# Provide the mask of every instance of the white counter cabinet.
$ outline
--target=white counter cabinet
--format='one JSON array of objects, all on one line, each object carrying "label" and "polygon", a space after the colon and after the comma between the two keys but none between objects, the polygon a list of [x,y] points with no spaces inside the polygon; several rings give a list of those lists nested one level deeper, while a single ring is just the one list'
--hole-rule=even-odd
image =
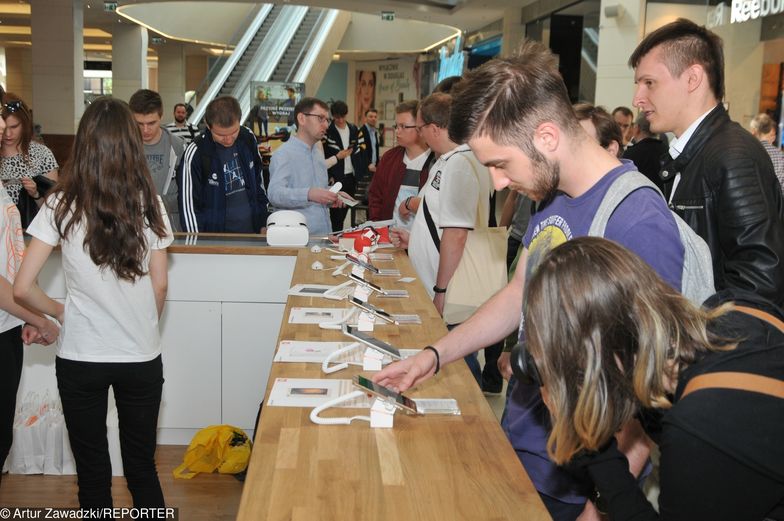
[{"label": "white counter cabinet", "polygon": [[[169,288],[161,328],[164,374],[165,381],[159,423],[159,444],[187,444],[198,429],[214,424],[227,423],[246,429],[250,435],[267,382],[296,258],[278,254],[169,253]],[[24,369],[18,397],[22,399],[28,391],[57,393],[54,369],[55,349],[36,345],[26,348]],[[52,253],[39,279],[41,285],[51,297],[65,299],[65,287],[59,251]]]}]

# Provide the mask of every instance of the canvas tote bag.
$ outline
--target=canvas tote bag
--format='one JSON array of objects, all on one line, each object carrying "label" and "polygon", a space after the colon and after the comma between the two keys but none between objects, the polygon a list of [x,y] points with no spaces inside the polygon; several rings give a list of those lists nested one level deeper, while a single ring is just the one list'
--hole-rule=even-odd
[{"label": "canvas tote bag", "polygon": [[[488,227],[486,222],[480,222],[481,200],[477,205],[477,220],[473,230],[469,231],[462,257],[456,270],[447,287],[443,317],[446,323],[450,325],[462,323],[469,317],[485,302],[508,283],[506,263],[507,235],[507,227]],[[425,200],[423,200],[423,212],[432,238],[438,251],[440,252],[440,239]],[[473,163],[469,160],[473,173],[481,185],[479,174]]]}]

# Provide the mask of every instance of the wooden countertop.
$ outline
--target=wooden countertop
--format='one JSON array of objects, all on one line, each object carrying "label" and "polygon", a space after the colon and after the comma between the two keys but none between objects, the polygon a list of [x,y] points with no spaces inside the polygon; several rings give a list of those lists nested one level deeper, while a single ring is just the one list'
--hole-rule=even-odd
[{"label": "wooden countertop", "polygon": [[307,247],[283,247],[269,246],[266,241],[266,236],[257,234],[213,234],[209,233],[191,234],[176,232],[174,241],[168,248],[169,253],[192,253],[248,255],[289,256],[296,256],[299,251],[307,249],[314,244],[327,244],[323,237],[312,236]]},{"label": "wooden countertop", "polygon": [[[397,412],[393,429],[371,429],[367,422],[357,421],[349,425],[315,425],[309,421],[309,408],[263,407],[237,519],[250,521],[265,520],[382,520],[399,521],[422,520],[542,520],[551,519],[484,397],[464,363],[454,363],[409,394],[413,397],[455,398],[462,411],[462,416],[410,416]],[[371,297],[371,302],[393,313],[419,313],[424,325],[380,325],[373,334],[400,348],[421,347],[441,337],[447,331],[420,282],[400,284],[395,277],[374,276],[370,279],[385,288],[407,288],[411,295],[409,299],[382,299]],[[346,303],[308,297],[289,297],[279,339],[345,341],[343,333],[318,329],[318,325],[293,325],[286,323],[292,306],[345,307]],[[331,375],[322,375],[319,364],[273,363],[266,395],[278,377],[349,379],[362,370],[357,366]],[[292,283],[336,284],[329,271],[315,272],[309,268],[315,259],[332,266],[327,253],[316,254],[300,249]],[[396,251],[394,264],[404,276],[416,276],[405,254]],[[356,414],[352,409],[332,409],[322,416]],[[379,267],[392,267],[392,262],[377,262]]]}]

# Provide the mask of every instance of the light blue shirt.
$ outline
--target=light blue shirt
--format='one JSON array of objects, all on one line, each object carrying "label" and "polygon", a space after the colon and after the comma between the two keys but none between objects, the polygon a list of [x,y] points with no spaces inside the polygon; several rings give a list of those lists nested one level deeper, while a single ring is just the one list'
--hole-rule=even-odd
[{"label": "light blue shirt", "polygon": [[328,184],[327,168],[322,148],[318,143],[310,146],[295,136],[293,136],[272,154],[270,165],[270,181],[267,193],[270,203],[277,209],[289,209],[298,211],[305,215],[310,235],[326,235],[331,233],[331,224],[327,206],[309,201],[307,195],[310,187],[327,188]]}]

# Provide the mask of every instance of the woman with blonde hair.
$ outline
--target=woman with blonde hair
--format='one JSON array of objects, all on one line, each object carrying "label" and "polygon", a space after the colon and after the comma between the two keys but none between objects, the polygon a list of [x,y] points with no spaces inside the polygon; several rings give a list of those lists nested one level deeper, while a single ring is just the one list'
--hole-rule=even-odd
[{"label": "woman with blonde hair", "polygon": [[[709,298],[700,310],[668,285],[636,255],[617,244],[601,238],[582,237],[567,242],[551,251],[543,260],[527,285],[525,316],[527,348],[521,351],[515,372],[542,385],[544,400],[553,418],[548,450],[554,461],[591,478],[612,520],[747,520],[784,519],[784,324],[782,311],[756,295],[738,290],[726,290]],[[648,504],[616,443],[614,433],[637,416],[661,452],[659,514]]]},{"label": "woman with blonde hair", "polygon": [[[167,247],[173,239],[165,208],[153,185],[144,154],[141,135],[127,103],[106,96],[96,99],[85,111],[78,128],[70,158],[61,173],[60,180],[27,231],[33,237],[14,283],[14,297],[26,306],[56,318],[63,325],[57,345],[56,374],[68,434],[77,469],[79,503],[82,508],[112,508],[112,476],[106,425],[109,387],[113,389],[119,419],[120,445],[124,472],[135,507],[164,507],[164,500],[155,465],[157,423],[163,384],[161,346],[158,325],[167,289]],[[55,247],[60,246],[66,289],[65,307],[53,305],[34,281]]]}]

